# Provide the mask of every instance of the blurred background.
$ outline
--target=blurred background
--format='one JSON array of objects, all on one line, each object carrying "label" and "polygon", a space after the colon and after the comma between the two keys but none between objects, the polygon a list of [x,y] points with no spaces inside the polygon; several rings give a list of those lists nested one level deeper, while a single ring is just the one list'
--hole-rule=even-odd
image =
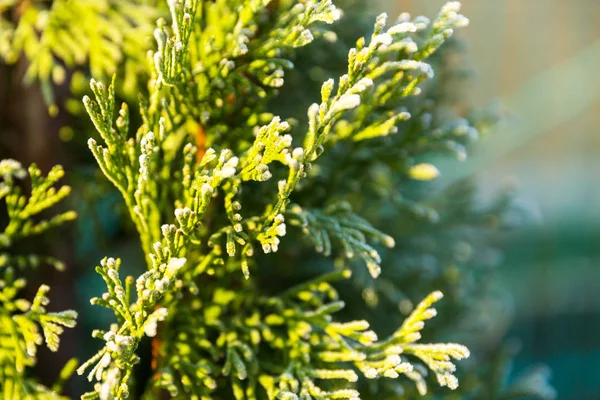
[{"label": "blurred background", "polygon": [[[493,194],[498,187],[507,183],[518,185],[519,201],[530,210],[531,220],[525,227],[508,235],[504,244],[505,259],[497,277],[514,296],[514,320],[507,334],[522,341],[522,350],[517,359],[515,370],[531,362],[544,362],[553,369],[553,382],[561,399],[600,399],[600,232],[600,34],[600,2],[596,0],[499,0],[493,1],[463,0],[463,11],[471,20],[471,25],[460,33],[466,38],[474,65],[479,74],[467,92],[474,104],[484,106],[497,99],[510,115],[474,152],[475,156],[458,165],[454,161],[445,168],[443,159],[437,163],[447,181],[474,174],[484,196]],[[431,0],[380,1],[379,7],[393,15],[403,12],[419,15],[433,15],[444,2]]]},{"label": "blurred background", "polygon": [[[505,327],[507,336],[518,339],[522,345],[514,369],[519,370],[532,363],[543,362],[551,367],[559,399],[600,400],[600,196],[600,54],[600,0],[463,0],[463,10],[472,24],[461,32],[470,49],[470,58],[478,74],[467,91],[470,102],[478,106],[501,104],[508,116],[489,137],[479,143],[473,157],[462,163],[445,159],[434,162],[443,173],[441,179],[448,183],[470,175],[476,179],[484,201],[504,185],[518,185],[518,202],[529,211],[530,218],[526,226],[504,235],[499,244],[505,250],[503,266],[497,273],[498,283],[513,295],[511,324]],[[15,67],[0,66],[0,97],[0,157],[11,156],[27,164],[35,160],[46,172],[53,164],[62,163],[69,172],[69,163],[79,167],[69,175],[69,184],[78,189],[71,197],[80,215],[76,249],[68,248],[73,239],[53,238],[48,245],[76,272],[67,274],[43,273],[39,279],[49,284],[54,292],[62,292],[52,306],[61,309],[75,303],[82,304],[79,331],[66,333],[63,347],[78,346],[73,339],[98,326],[111,322],[109,316],[87,302],[90,292],[101,293],[103,285],[90,267],[106,254],[142,261],[143,257],[133,236],[124,230],[115,209],[122,206],[120,197],[98,173],[82,139],[77,138],[77,126],[65,129],[63,110],[56,119],[49,117],[38,86],[23,88],[17,76],[22,76],[26,65],[22,63]],[[393,16],[405,11],[415,15],[435,15],[445,0],[371,0],[376,11],[386,11]],[[58,88],[57,97],[68,97],[69,87]],[[41,362],[57,359],[42,350]],[[83,351],[72,348],[58,357]],[[55,371],[40,371],[52,375]]]}]

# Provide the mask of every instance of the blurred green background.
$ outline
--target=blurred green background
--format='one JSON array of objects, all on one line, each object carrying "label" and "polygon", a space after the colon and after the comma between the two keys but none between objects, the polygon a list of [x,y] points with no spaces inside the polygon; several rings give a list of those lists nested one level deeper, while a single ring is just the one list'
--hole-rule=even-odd
[{"label": "blurred green background", "polygon": [[[463,0],[463,11],[471,20],[470,26],[460,33],[467,39],[474,65],[479,74],[469,89],[472,103],[483,106],[497,98],[509,116],[490,137],[480,143],[474,157],[459,165],[441,160],[438,164],[447,181],[474,174],[484,196],[491,195],[498,186],[509,183],[519,187],[519,202],[529,210],[532,218],[525,228],[511,233],[504,239],[505,261],[497,277],[514,296],[514,320],[506,333],[521,340],[523,349],[517,360],[516,370],[530,362],[545,362],[553,369],[553,382],[561,399],[600,399],[600,217],[600,24],[600,1],[594,0]],[[378,8],[393,15],[406,11],[415,14],[432,15],[445,2],[430,0],[379,1]]]}]

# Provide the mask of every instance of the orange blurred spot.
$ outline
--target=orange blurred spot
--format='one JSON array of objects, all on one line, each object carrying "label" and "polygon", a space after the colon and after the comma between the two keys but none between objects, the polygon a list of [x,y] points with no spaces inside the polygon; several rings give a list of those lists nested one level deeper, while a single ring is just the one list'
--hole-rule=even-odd
[{"label": "orange blurred spot", "polygon": [[235,104],[236,100],[237,102],[237,96],[233,93],[231,93],[227,95],[226,100],[227,104],[231,104],[229,105]]},{"label": "orange blurred spot", "polygon": [[195,135],[195,143],[197,148],[196,159],[197,163],[200,163],[205,153],[206,149],[206,137],[205,132],[203,126],[199,124]]}]

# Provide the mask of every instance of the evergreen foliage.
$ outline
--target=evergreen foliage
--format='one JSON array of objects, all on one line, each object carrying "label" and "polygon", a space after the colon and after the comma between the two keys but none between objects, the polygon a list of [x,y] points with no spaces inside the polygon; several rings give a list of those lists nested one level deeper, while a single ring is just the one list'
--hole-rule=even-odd
[{"label": "evergreen foliage", "polygon": [[[45,178],[34,164],[26,171],[16,160],[6,159],[0,162],[0,200],[5,199],[9,222],[0,235],[0,267],[2,274],[0,282],[0,389],[4,399],[58,399],[61,386],[74,370],[77,363],[74,359],[66,365],[57,382],[52,388],[45,387],[26,375],[26,369],[35,365],[37,348],[44,343],[53,351],[58,350],[61,335],[65,327],[73,328],[78,314],[72,310],[57,312],[48,312],[46,308],[50,302],[47,294],[50,289],[47,285],[41,285],[32,301],[20,297],[20,293],[26,285],[26,279],[17,276],[22,269],[34,268],[40,265],[49,264],[60,270],[64,265],[54,258],[33,254],[14,254],[9,251],[10,245],[21,239],[27,239],[75,218],[75,213],[68,211],[57,215],[49,219],[38,219],[39,214],[61,201],[70,193],[69,186],[62,186],[57,190],[52,186],[65,174],[60,166],[54,167]],[[17,181],[29,176],[32,184],[30,197],[24,195]]]},{"label": "evergreen foliage", "polygon": [[[124,104],[114,125],[115,101],[114,87],[91,81],[95,99],[84,97],[84,104],[105,144],[88,143],[102,170],[123,195],[139,233],[150,270],[136,280],[137,301],[130,300],[132,277],[123,284],[118,275],[120,260],[106,259],[97,270],[107,282],[108,292],[92,302],[113,309],[119,322],[107,330],[94,333],[107,344],[78,371],[92,367],[87,378],[99,381],[94,392],[85,397],[119,398],[128,396],[131,373],[138,358],[134,353],[144,335],[155,336],[157,323],[171,314],[167,327],[181,316],[197,321],[198,331],[163,333],[156,362],[156,387],[168,389],[172,396],[197,397],[233,390],[234,398],[255,398],[261,385],[268,398],[359,398],[359,393],[343,381],[356,382],[359,376],[345,364],[351,363],[368,378],[395,378],[401,373],[416,381],[421,394],[427,393],[423,374],[399,354],[413,355],[435,373],[440,386],[458,387],[451,358],[462,359],[470,354],[464,346],[453,344],[417,344],[424,321],[436,314],[429,306],[442,296],[438,291],[427,298],[395,333],[380,343],[365,320],[333,324],[331,314],[345,306],[325,279],[307,286],[290,299],[290,295],[264,296],[249,275],[256,266],[252,256],[257,243],[264,253],[276,252],[285,233],[288,200],[326,148],[342,141],[361,141],[389,135],[399,122],[411,116],[398,105],[402,98],[418,93],[418,83],[434,74],[425,60],[458,27],[466,25],[467,19],[458,13],[458,4],[449,3],[433,23],[420,50],[413,48],[412,59],[396,61],[405,53],[405,46],[393,46],[411,33],[429,28],[427,22],[402,21],[386,30],[386,15],[379,16],[369,42],[361,37],[348,56],[348,73],[323,83],[320,102],[308,108],[308,127],[301,146],[293,147],[290,122],[263,112],[263,103],[283,81],[284,69],[292,67],[285,54],[314,40],[312,26],[320,22],[329,24],[340,18],[340,11],[329,1],[314,1],[295,5],[270,20],[265,1],[241,2],[237,19],[213,21],[211,16],[231,14],[229,3],[170,2],[171,29],[160,19],[155,34],[158,43],[148,98],[140,101],[143,122],[132,139],[128,139],[128,108]],[[300,206],[294,215],[322,252],[331,253],[331,236],[344,247],[345,256],[361,255],[374,279],[380,272],[381,255],[366,242],[369,236],[393,247],[394,241],[342,206],[339,213],[333,208],[303,212]],[[263,206],[264,211],[249,209],[242,217],[243,192],[251,181],[268,182],[274,175],[281,178],[275,187],[254,190],[257,195],[275,189],[275,199]],[[431,166],[414,166],[410,174],[421,179],[432,179]],[[206,149],[196,146],[197,138],[188,132],[189,120],[196,122],[196,135],[205,135]],[[246,117],[241,126],[223,120],[224,114]],[[218,279],[212,289],[204,282],[210,274]],[[230,375],[228,387],[221,387],[217,382]],[[225,106],[226,96],[235,96],[230,107]],[[189,293],[196,294],[197,301],[186,301]],[[231,31],[238,41],[226,40]],[[278,352],[274,359],[262,354]],[[272,26],[256,25],[263,19]],[[225,288],[237,286],[236,293]]]},{"label": "evergreen foliage", "polygon": [[[51,82],[61,83],[68,69],[88,65],[93,78],[83,103],[96,131],[87,143],[103,174],[121,194],[145,255],[147,271],[137,277],[121,276],[121,259],[105,257],[95,269],[106,283],[106,292],[91,301],[114,312],[115,323],[93,333],[103,346],[76,370],[94,384],[86,399],[158,398],[229,399],[385,399],[445,395],[452,389],[456,398],[554,398],[545,371],[535,370],[507,388],[504,376],[508,357],[484,366],[478,360],[457,370],[456,361],[470,357],[465,345],[440,341],[475,314],[478,300],[487,300],[486,286],[476,279],[488,273],[489,234],[502,226],[511,198],[506,194],[485,210],[474,205],[474,187],[462,181],[440,192],[430,184],[441,172],[430,162],[433,154],[448,153],[463,161],[470,145],[494,122],[495,115],[459,113],[446,86],[465,71],[448,67],[444,51],[455,51],[454,30],[468,25],[458,2],[448,2],[434,20],[403,14],[391,24],[382,13],[366,36],[358,38],[340,62],[311,56],[343,47],[349,33],[333,29],[343,12],[330,0],[167,0],[48,2],[8,0],[0,4],[0,56],[13,63],[21,52],[30,60],[27,80],[40,79],[48,104],[53,104]],[[35,363],[35,347],[42,342],[36,324],[41,325],[49,348],[56,351],[62,326],[74,326],[75,312],[46,313],[45,285],[31,303],[14,299],[23,282],[12,278],[14,267],[44,262],[62,266],[57,260],[0,254],[0,267],[6,267],[2,316],[22,330],[8,345],[0,347],[4,376],[13,377],[1,385],[4,392],[58,396],[23,375],[23,368]],[[50,228],[74,217],[70,211],[41,223],[31,218],[68,195],[68,189],[51,187],[63,174],[57,167],[44,179],[34,165],[30,169],[33,187],[29,201],[12,182],[26,175],[17,162],[4,160],[0,168],[10,221],[0,240],[0,247]],[[152,338],[151,379],[141,381],[135,378],[135,366],[145,361],[139,345],[147,338]],[[442,292],[450,294],[441,316],[433,321]],[[319,89],[310,91],[310,74],[324,77]],[[140,92],[136,108],[131,95]]]},{"label": "evergreen foliage", "polygon": [[111,0],[80,0],[76,1],[60,0],[53,1],[23,0],[5,0],[0,3],[0,58],[9,63],[16,62],[22,52],[30,60],[25,79],[29,82],[39,80],[47,103],[52,105],[50,111],[54,114],[59,111],[54,102],[52,84],[62,84],[68,76],[68,71],[64,68],[89,67],[93,76],[104,77],[115,73],[121,66],[126,82],[124,86],[125,90],[135,95],[138,89],[137,75],[144,70],[145,56],[154,21],[165,12],[164,6],[159,6],[159,2],[148,0],[129,1]]}]

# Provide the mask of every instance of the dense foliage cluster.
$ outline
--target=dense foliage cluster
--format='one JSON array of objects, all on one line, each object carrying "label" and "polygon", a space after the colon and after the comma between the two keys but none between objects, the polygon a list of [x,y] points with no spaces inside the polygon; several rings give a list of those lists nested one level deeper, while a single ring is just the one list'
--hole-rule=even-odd
[{"label": "dense foliage cluster", "polygon": [[[96,354],[76,369],[94,384],[86,399],[158,398],[227,399],[383,399],[426,396],[449,388],[466,397],[528,396],[553,397],[542,373],[527,375],[508,390],[495,371],[466,372],[467,385],[460,386],[455,361],[470,357],[466,346],[438,338],[459,328],[485,294],[477,277],[486,272],[488,249],[487,234],[502,225],[502,217],[511,202],[506,195],[488,209],[477,209],[472,187],[463,181],[440,192],[428,184],[441,173],[427,159],[434,153],[448,153],[460,160],[493,118],[460,114],[446,97],[446,84],[461,73],[447,66],[442,46],[456,30],[469,24],[457,1],[447,3],[434,20],[403,14],[390,24],[382,13],[367,36],[359,37],[344,56],[343,71],[314,60],[314,69],[297,69],[294,64],[311,62],[312,46],[341,47],[347,35],[332,28],[344,13],[330,0],[223,0],[113,1],[43,2],[10,0],[0,4],[0,57],[13,62],[22,52],[30,61],[27,77],[42,82],[49,104],[53,104],[51,82],[62,82],[68,70],[88,64],[93,78],[83,103],[96,131],[87,142],[102,172],[121,194],[145,255],[146,272],[137,277],[121,275],[122,259],[105,257],[95,269],[106,283],[106,291],[91,301],[114,312],[115,322],[92,333],[103,344]],[[23,257],[0,253],[0,267],[4,268],[0,357],[3,393],[9,398],[58,393],[37,385],[24,375],[24,368],[33,364],[41,326],[49,348],[56,350],[62,326],[74,326],[75,311],[45,312],[47,286],[42,286],[32,303],[15,297],[25,281],[13,278],[15,268],[59,261],[35,256]],[[31,198],[24,197],[14,181],[27,175],[17,162],[7,159],[0,164],[0,197],[5,197],[10,221],[0,239],[0,251],[15,239],[38,234],[75,216],[70,211],[43,222],[31,218],[66,197],[69,189],[51,187],[63,174],[57,167],[44,179],[35,165],[30,168]],[[140,343],[152,338],[151,378],[144,382],[135,378],[135,366],[141,362]],[[438,288],[450,294],[446,317],[439,318],[436,336],[427,331],[442,295]],[[309,73],[324,77],[320,90],[310,93]],[[298,99],[293,106],[281,107],[279,100]],[[297,92],[312,99],[306,107]],[[131,97],[140,92],[137,106]]]}]

